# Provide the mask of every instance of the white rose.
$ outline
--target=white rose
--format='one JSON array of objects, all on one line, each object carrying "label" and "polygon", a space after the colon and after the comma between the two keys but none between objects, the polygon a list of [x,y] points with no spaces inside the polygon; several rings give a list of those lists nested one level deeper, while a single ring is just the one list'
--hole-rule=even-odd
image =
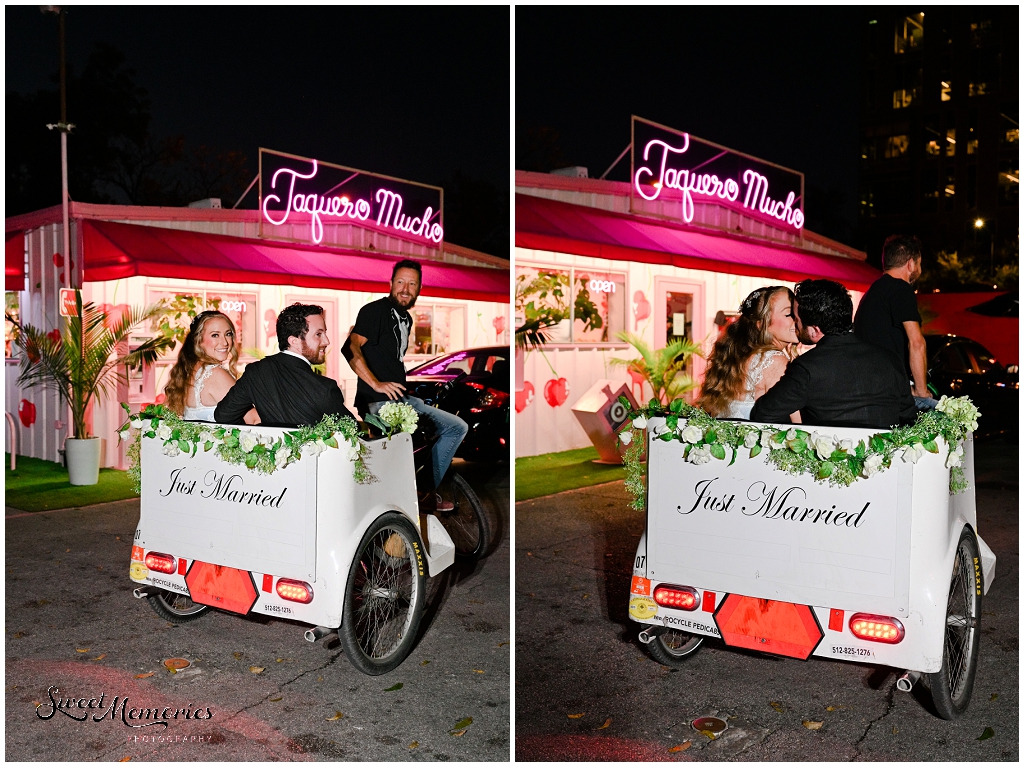
[{"label": "white rose", "polygon": [[138,430],[143,428],[143,421],[140,419],[133,419],[130,423],[130,428]]},{"label": "white rose", "polygon": [[632,439],[632,435],[630,431],[624,431],[619,434],[619,438],[624,445],[629,445]]},{"label": "white rose", "polygon": [[639,415],[633,419],[632,424],[634,428],[641,429],[645,429],[647,425],[648,419],[643,415]]},{"label": "white rose", "polygon": [[281,446],[275,453],[275,464],[278,469],[284,468],[287,464],[289,459],[291,456],[291,452],[289,448],[285,446]]},{"label": "white rose", "polygon": [[663,421],[662,423],[652,428],[652,435],[656,437],[660,435],[669,431],[668,427]]},{"label": "white rose", "polygon": [[789,441],[793,440],[797,438],[797,430],[793,427],[787,431],[786,436],[786,440]]},{"label": "white rose", "polygon": [[918,459],[925,455],[926,451],[921,443],[916,443],[906,447],[901,457],[904,462],[916,463]]},{"label": "white rose", "polygon": [[199,444],[203,444],[213,441],[213,434],[207,431],[202,431],[199,436]]},{"label": "white rose", "polygon": [[962,456],[955,451],[952,451],[948,456],[945,464],[947,468],[952,468],[961,466],[962,462]]},{"label": "white rose", "polygon": [[769,448],[771,445],[771,432],[767,430],[762,430],[760,434],[760,443],[763,448]]},{"label": "white rose", "polygon": [[276,440],[273,435],[266,434],[262,434],[258,437],[260,444],[268,447],[272,446]]},{"label": "white rose", "polygon": [[748,448],[753,448],[758,442],[758,434],[755,430],[746,434],[744,438],[744,447]]},{"label": "white rose", "polygon": [[302,456],[309,457],[318,455],[319,451],[316,446],[315,442],[307,442],[302,445],[300,451]]},{"label": "white rose", "polygon": [[691,443],[699,442],[704,437],[701,429],[695,426],[689,425],[682,430],[681,435],[684,441]]},{"label": "white rose", "polygon": [[697,465],[708,463],[711,460],[712,456],[709,446],[702,445],[693,447],[688,454],[687,459]]},{"label": "white rose", "polygon": [[359,445],[354,445],[348,442],[344,442],[340,446],[346,458],[350,462],[354,462],[359,459],[361,452]]},{"label": "white rose", "polygon": [[865,461],[864,467],[862,472],[865,477],[870,477],[880,470],[883,460],[883,456],[879,454],[871,454]]},{"label": "white rose", "polygon": [[175,457],[179,455],[181,451],[177,442],[169,442],[163,446],[162,450],[164,454],[171,457]]},{"label": "white rose", "polygon": [[239,440],[239,445],[243,452],[250,453],[259,442],[257,436],[251,432],[247,431],[240,435]]},{"label": "white rose", "polygon": [[815,432],[812,436],[811,443],[820,459],[825,460],[829,459],[835,449],[835,444],[830,436],[822,435]]},{"label": "white rose", "polygon": [[162,424],[157,428],[156,433],[158,438],[162,440],[166,440],[171,439],[172,429],[164,423],[160,423]]},{"label": "white rose", "polygon": [[845,439],[840,442],[839,446],[842,450],[847,453],[852,453],[856,450],[852,439]]}]

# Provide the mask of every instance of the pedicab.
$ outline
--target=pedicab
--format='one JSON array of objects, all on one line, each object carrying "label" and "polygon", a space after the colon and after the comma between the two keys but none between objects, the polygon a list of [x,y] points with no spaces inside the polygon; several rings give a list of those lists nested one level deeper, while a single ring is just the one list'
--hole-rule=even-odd
[{"label": "pedicab", "polygon": [[[982,599],[995,576],[995,556],[978,533],[975,499],[973,439],[978,413],[966,398],[943,400],[944,411],[920,415],[916,425],[881,433],[871,428],[795,427],[717,420],[681,402],[635,413],[629,480],[639,509],[646,499],[647,519],[634,564],[629,607],[631,619],[643,625],[639,637],[655,661],[680,668],[710,636],[729,646],[805,660],[815,657],[888,666],[900,671],[897,688],[907,692],[923,676],[938,715],[948,720],[960,716],[969,704],[978,661]],[[646,488],[640,460],[646,447]]]},{"label": "pedicab", "polygon": [[132,548],[130,577],[137,585],[134,596],[146,599],[158,615],[175,624],[196,620],[214,608],[242,615],[256,614],[291,620],[309,627],[303,634],[310,643],[336,631],[349,662],[365,674],[378,675],[394,670],[411,652],[425,605],[425,577],[437,575],[455,562],[456,547],[436,515],[419,513],[411,433],[399,432],[373,440],[357,433],[356,421],[348,417],[345,433],[255,426],[235,427],[181,421],[165,409],[150,407],[130,419],[138,433],[135,451],[141,488],[141,513]]}]

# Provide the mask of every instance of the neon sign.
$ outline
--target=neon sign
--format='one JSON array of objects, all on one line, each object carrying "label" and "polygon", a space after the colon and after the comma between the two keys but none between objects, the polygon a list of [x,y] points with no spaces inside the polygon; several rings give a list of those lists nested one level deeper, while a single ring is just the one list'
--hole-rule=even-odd
[{"label": "neon sign", "polygon": [[591,291],[599,293],[616,293],[616,286],[615,281],[595,279],[591,279],[588,284],[588,287]]},{"label": "neon sign", "polygon": [[[324,222],[371,222],[381,229],[394,231],[437,246],[443,241],[442,207],[444,203],[442,189],[267,150],[260,148],[260,235],[264,236],[264,223],[274,228],[286,226],[293,213],[309,215],[310,239],[318,245],[324,239]],[[274,233],[275,239],[282,239],[279,233]]]},{"label": "neon sign", "polygon": [[649,202],[657,201],[667,189],[666,198],[677,199],[680,204],[682,221],[689,223],[694,219],[694,202],[712,202],[739,210],[749,215],[797,230],[803,228],[803,174],[736,152],[633,116],[633,151],[631,179],[631,208],[636,212],[650,214],[650,209],[634,199],[634,194]]}]

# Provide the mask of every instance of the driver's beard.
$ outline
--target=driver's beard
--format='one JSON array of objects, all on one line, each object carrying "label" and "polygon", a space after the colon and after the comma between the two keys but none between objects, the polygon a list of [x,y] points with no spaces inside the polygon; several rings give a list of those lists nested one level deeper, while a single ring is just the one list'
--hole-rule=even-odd
[{"label": "driver's beard", "polygon": [[418,299],[418,295],[414,296],[410,303],[403,307],[395,294],[391,293],[389,297],[392,303],[396,306],[407,311],[411,309],[415,306],[416,300]]},{"label": "driver's beard", "polygon": [[[322,351],[318,351],[309,346],[303,337],[300,340],[301,345],[300,352],[312,365],[322,364],[325,360],[325,349]],[[323,355],[323,360],[320,356]]]}]

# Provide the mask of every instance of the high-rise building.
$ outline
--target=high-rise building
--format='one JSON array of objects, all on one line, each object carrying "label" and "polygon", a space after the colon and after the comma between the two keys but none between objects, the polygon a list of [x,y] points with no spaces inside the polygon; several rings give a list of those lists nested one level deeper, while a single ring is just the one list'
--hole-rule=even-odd
[{"label": "high-rise building", "polygon": [[859,196],[862,240],[870,263],[879,264],[883,240],[892,233],[915,234],[923,240],[927,267],[938,250],[972,256],[979,265],[1015,247],[1019,237],[1018,6],[997,7],[866,8],[862,13],[863,57],[860,182]]}]

